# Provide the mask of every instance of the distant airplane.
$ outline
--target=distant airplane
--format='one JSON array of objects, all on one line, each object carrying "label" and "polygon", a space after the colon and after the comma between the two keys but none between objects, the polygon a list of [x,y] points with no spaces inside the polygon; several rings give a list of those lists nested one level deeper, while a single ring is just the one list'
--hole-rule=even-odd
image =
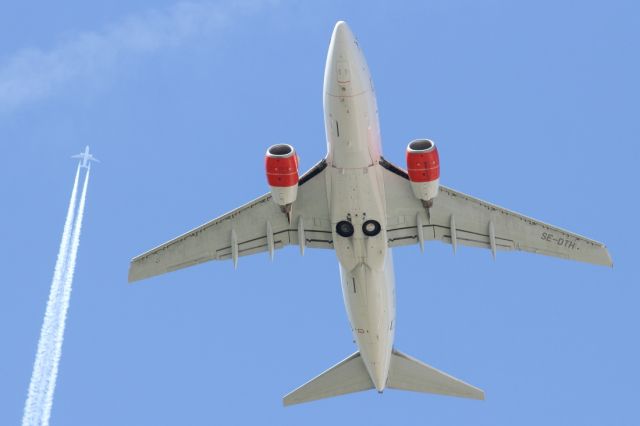
[{"label": "distant airplane", "polygon": [[[267,148],[265,163],[270,192],[238,208],[133,259],[128,273],[131,282],[213,260],[231,259],[236,267],[239,257],[266,251],[273,258],[275,250],[291,244],[298,245],[302,255],[306,247],[335,250],[339,263],[344,299],[357,351],[284,397],[283,404],[288,405],[364,390],[391,388],[479,399],[485,399],[483,391],[406,355],[394,348],[394,335],[396,326],[395,293],[392,248],[413,243],[423,248],[426,241],[437,240],[453,246],[464,245],[489,249],[494,259],[498,250],[518,250],[609,266],[613,263],[603,244],[475,198],[439,184],[440,168],[437,148],[430,139],[418,139],[409,143],[406,152],[407,171],[383,159],[374,86],[362,50],[345,22],[338,22],[333,32],[324,75],[324,118],[328,149],[327,156],[299,178],[298,157],[292,145],[280,144]],[[415,285],[428,285],[430,265],[424,264],[415,266]],[[299,280],[299,291],[304,291],[304,276],[291,276],[285,269],[281,280]],[[248,333],[269,333],[256,317],[256,327]]]},{"label": "distant airplane", "polygon": [[84,152],[82,152],[78,154],[71,157],[72,158],[76,158],[81,159],[81,162],[80,167],[89,168],[90,166],[90,161],[94,161],[99,163],[100,161],[91,154],[89,152],[89,148],[88,144],[85,148]]}]

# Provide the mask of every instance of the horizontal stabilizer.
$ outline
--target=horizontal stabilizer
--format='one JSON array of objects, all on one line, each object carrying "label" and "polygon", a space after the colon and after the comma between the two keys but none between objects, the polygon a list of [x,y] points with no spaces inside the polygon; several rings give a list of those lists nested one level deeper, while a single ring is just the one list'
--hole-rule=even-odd
[{"label": "horizontal stabilizer", "polygon": [[359,352],[357,352],[319,375],[290,393],[283,398],[283,404],[286,406],[316,400],[371,389],[375,387],[367,371]]},{"label": "horizontal stabilizer", "polygon": [[387,386],[389,388],[413,391],[418,392],[430,393],[484,400],[484,391],[468,384],[398,351],[394,350],[392,355]]}]

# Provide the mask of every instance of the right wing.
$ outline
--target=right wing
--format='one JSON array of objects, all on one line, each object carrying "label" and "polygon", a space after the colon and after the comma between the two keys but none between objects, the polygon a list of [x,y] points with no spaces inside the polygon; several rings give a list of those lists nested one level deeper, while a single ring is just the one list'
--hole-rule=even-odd
[{"label": "right wing", "polygon": [[387,202],[387,234],[390,247],[419,243],[422,241],[437,240],[454,245],[465,245],[491,249],[494,255],[497,250],[519,250],[606,266],[613,266],[607,248],[601,243],[478,199],[446,187],[442,185],[428,216],[422,204],[413,194],[406,172],[383,159],[380,164],[384,167],[384,183]]},{"label": "right wing", "polygon": [[151,250],[134,258],[131,262],[129,272],[129,282],[135,281],[213,260],[233,259],[235,263],[238,257],[278,249],[290,244],[302,244],[307,247],[316,248],[333,248],[333,244],[324,173],[327,163],[323,160],[300,178],[297,200],[293,204],[291,225],[286,216],[272,200],[271,194],[266,194],[236,209]]}]

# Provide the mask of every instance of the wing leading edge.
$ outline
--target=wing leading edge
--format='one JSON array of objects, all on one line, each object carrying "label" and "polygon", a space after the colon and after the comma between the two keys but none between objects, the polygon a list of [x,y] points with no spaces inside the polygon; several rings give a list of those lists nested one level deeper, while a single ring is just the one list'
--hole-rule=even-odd
[{"label": "wing leading edge", "polygon": [[453,245],[454,251],[457,245],[463,245],[487,248],[495,254],[497,250],[519,250],[606,266],[613,266],[609,252],[604,244],[489,203],[462,193],[442,185],[428,217],[421,203],[413,194],[406,173],[397,167],[385,161],[380,162],[386,170],[383,176],[387,201],[389,247],[420,243],[429,240],[439,240]]},{"label": "wing leading edge", "polygon": [[213,260],[231,259],[236,263],[239,257],[262,252],[272,252],[287,245],[292,244],[314,248],[333,248],[325,181],[322,177],[327,163],[323,160],[301,177],[299,185],[298,197],[293,206],[293,214],[291,223],[272,200],[270,194],[266,194],[230,212],[200,226],[157,247],[132,259],[130,266],[128,281],[132,282]]}]

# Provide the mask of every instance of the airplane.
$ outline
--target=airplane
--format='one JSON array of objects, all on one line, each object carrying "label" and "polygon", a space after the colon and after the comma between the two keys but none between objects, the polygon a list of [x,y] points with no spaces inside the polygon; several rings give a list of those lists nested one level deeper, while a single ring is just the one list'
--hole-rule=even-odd
[{"label": "airplane", "polygon": [[416,139],[408,144],[406,152],[406,171],[383,158],[375,91],[365,57],[349,26],[342,20],[335,25],[329,47],[324,76],[324,118],[328,151],[326,157],[305,173],[299,176],[297,153],[290,144],[277,144],[268,148],[265,155],[266,175],[270,191],[263,196],[132,259],[127,280],[132,282],[214,260],[231,260],[236,268],[240,257],[265,252],[273,259],[275,251],[287,245],[298,245],[302,255],[306,248],[334,249],[338,260],[344,301],[357,351],[340,362],[283,397],[284,406],[371,389],[381,392],[388,388],[484,400],[483,391],[399,351],[394,345],[396,306],[392,248],[416,244],[423,250],[426,242],[437,241],[452,245],[454,253],[459,245],[489,249],[494,259],[498,251],[518,250],[601,265],[613,266],[607,248],[601,243],[478,199],[440,184],[440,165],[436,144],[428,139]]},{"label": "airplane", "polygon": [[89,147],[87,144],[84,151],[76,155],[74,155],[70,158],[77,158],[81,159],[80,167],[86,168],[90,168],[90,161],[94,161],[99,163],[100,161],[91,154],[89,152]]}]

